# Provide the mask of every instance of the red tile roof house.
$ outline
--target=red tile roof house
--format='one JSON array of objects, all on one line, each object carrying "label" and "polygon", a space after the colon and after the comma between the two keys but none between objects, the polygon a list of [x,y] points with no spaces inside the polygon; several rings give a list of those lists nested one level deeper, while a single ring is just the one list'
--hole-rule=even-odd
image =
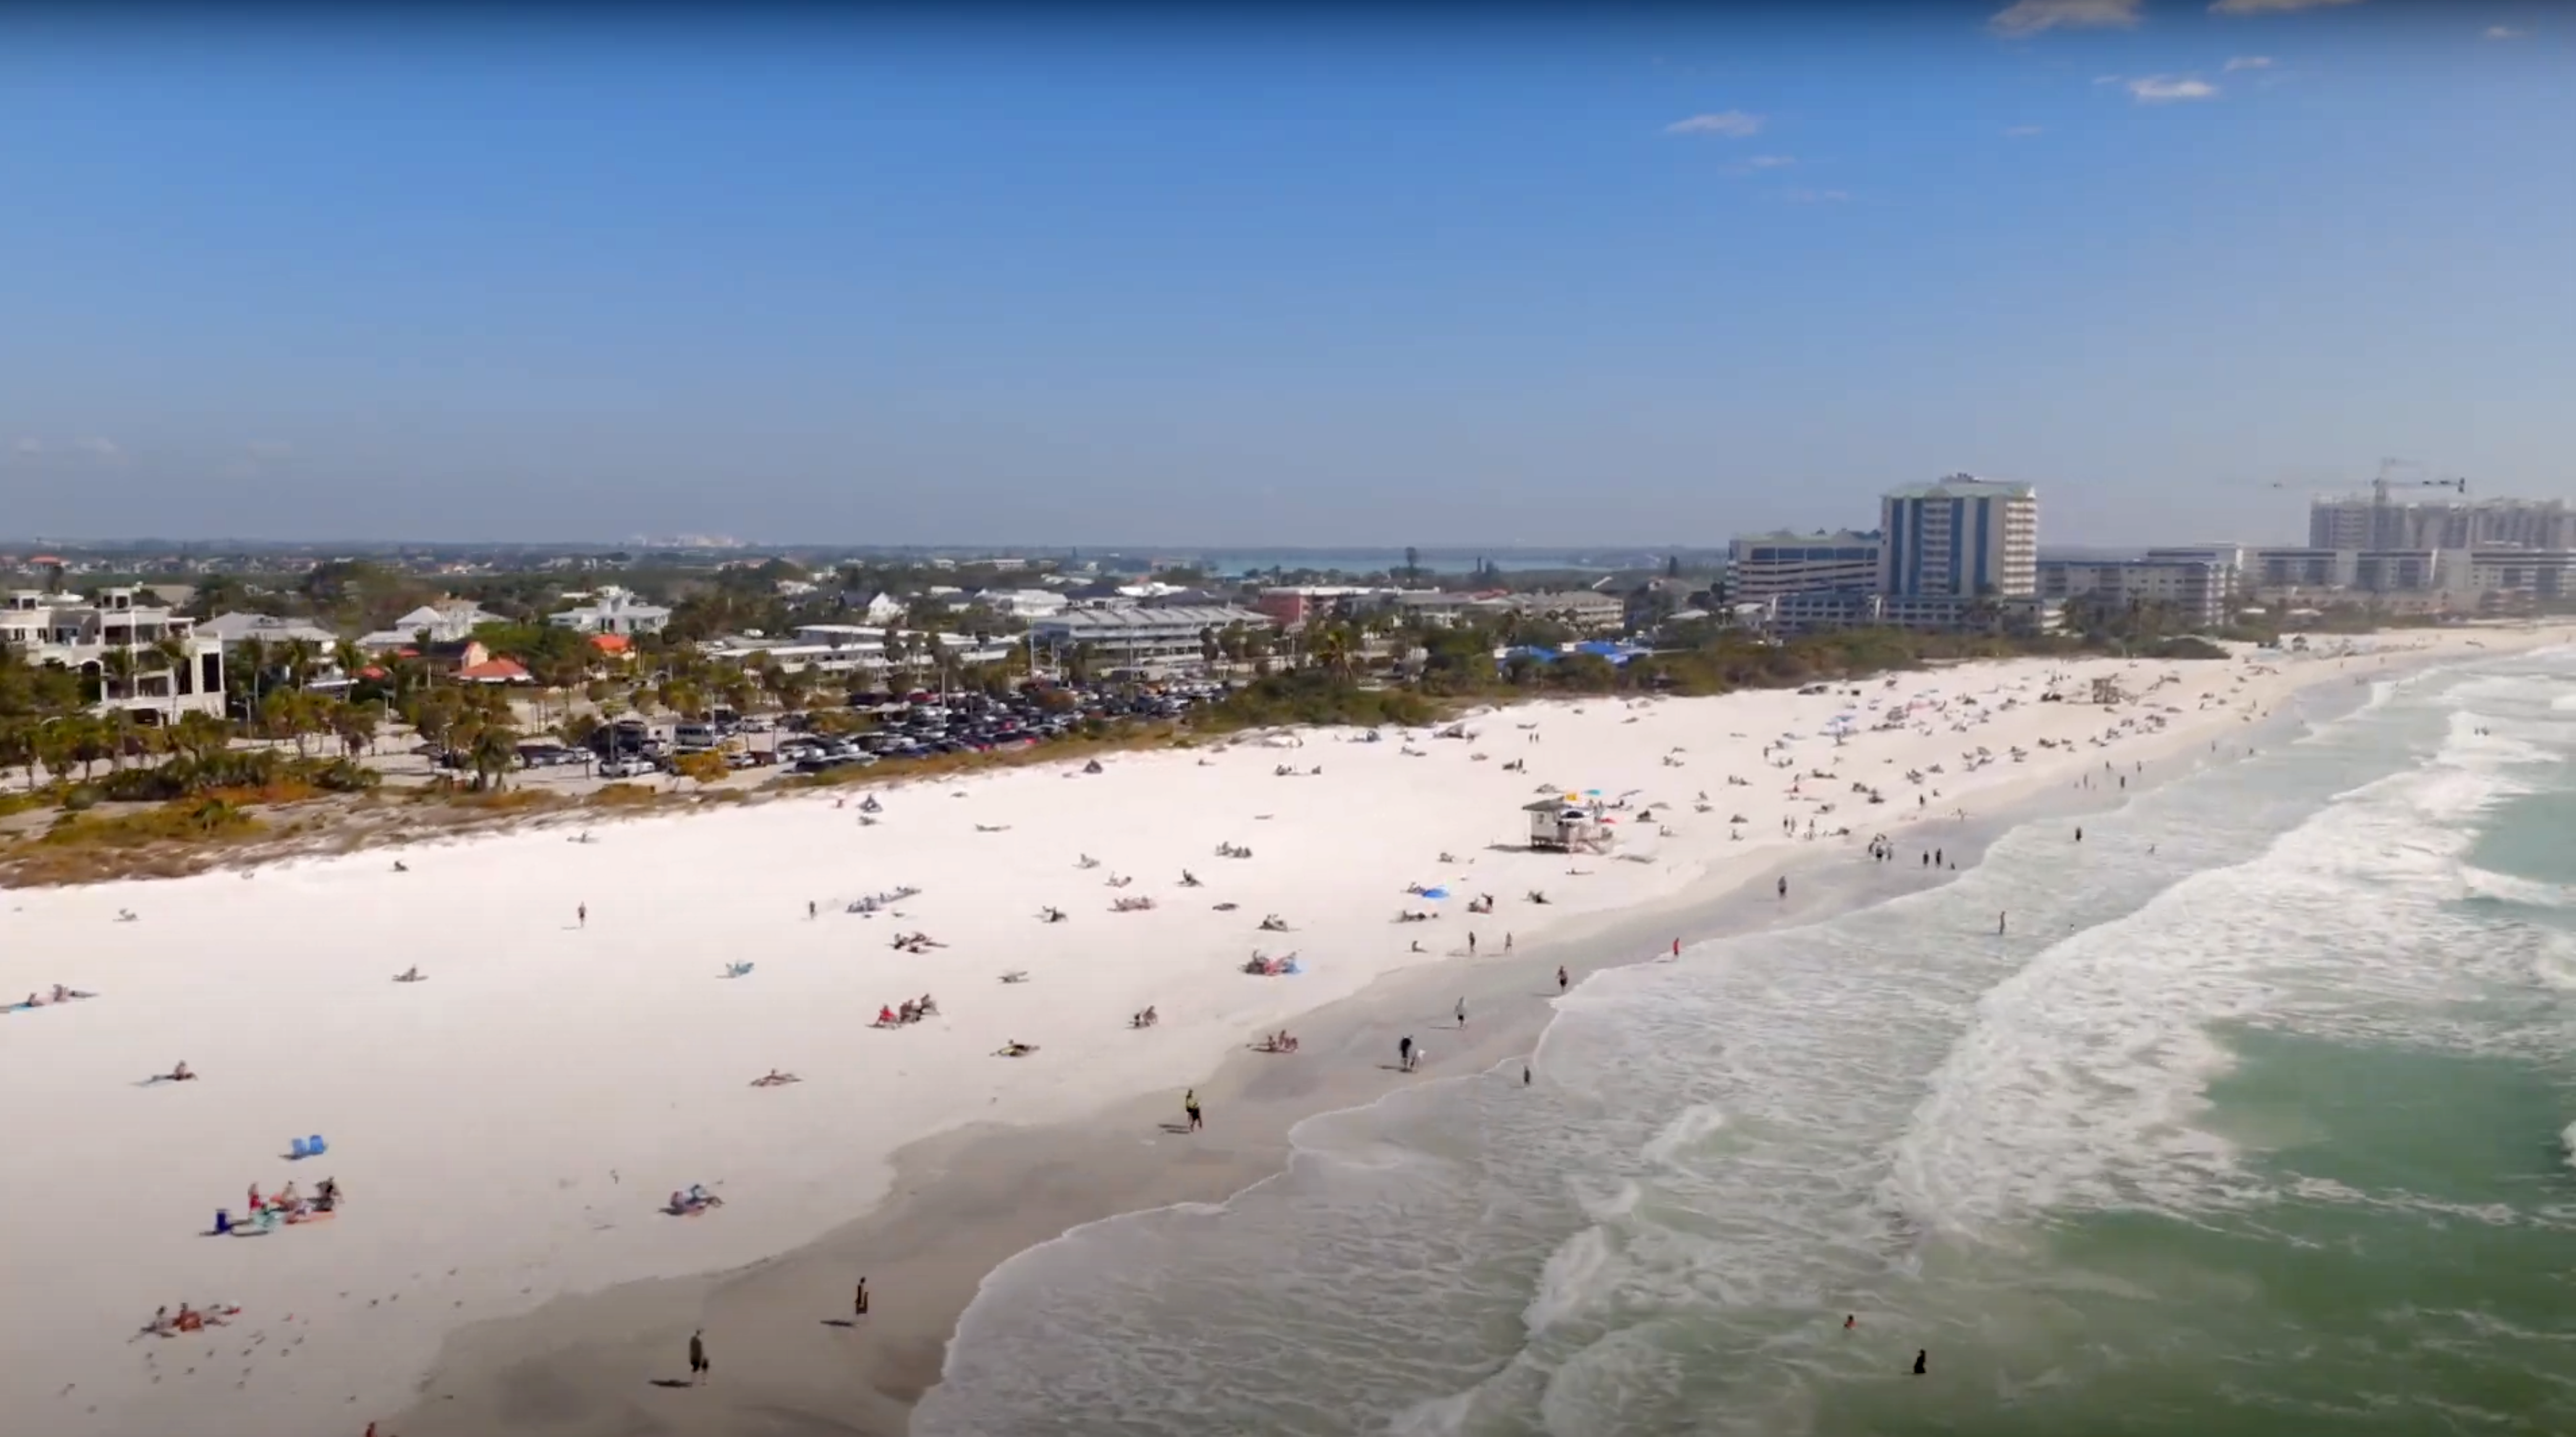
[{"label": "red tile roof house", "polygon": [[529,672],[515,660],[500,658],[467,663],[457,668],[456,677],[463,682],[492,684],[525,683],[532,681]]}]

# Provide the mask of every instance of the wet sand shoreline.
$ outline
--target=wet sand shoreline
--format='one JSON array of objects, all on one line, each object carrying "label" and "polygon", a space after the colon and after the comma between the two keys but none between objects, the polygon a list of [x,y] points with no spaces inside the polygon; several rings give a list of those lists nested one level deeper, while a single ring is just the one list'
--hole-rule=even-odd
[{"label": "wet sand shoreline", "polygon": [[[1311,1116],[1364,1105],[1414,1081],[1471,1079],[1515,1082],[1551,1016],[1557,964],[1573,977],[1662,958],[1677,936],[1686,945],[1767,928],[1793,927],[1939,885],[1975,865],[1994,838],[2023,825],[2103,811],[2234,755],[2208,755],[2190,738],[2156,747],[2143,781],[2127,789],[2072,790],[2058,773],[1980,796],[1983,813],[1897,833],[1904,857],[1937,841],[1957,871],[1871,864],[1842,844],[1713,878],[1643,912],[1595,922],[1505,956],[1453,960],[1392,975],[1297,1022],[1302,1051],[1292,1056],[1239,1052],[1198,1083],[1209,1128],[1182,1141],[1177,1093],[1123,1103],[1082,1121],[1032,1128],[984,1125],[942,1134],[895,1154],[895,1182],[876,1208],[809,1245],[733,1272],[637,1284],[571,1298],[451,1337],[413,1410],[388,1426],[405,1437],[610,1437],[614,1434],[905,1434],[913,1407],[940,1379],[948,1345],[986,1279],[1018,1255],[1088,1224],[1182,1203],[1218,1204],[1287,1168],[1292,1127]],[[683,1393],[654,1385],[683,1379],[689,1333],[705,1328],[716,1375],[706,1387]],[[1396,1072],[1390,1034],[1410,1030],[1435,1050],[1430,1065],[1409,1078]],[[2276,742],[2305,719],[2282,713],[2242,732],[2247,744]],[[852,1323],[852,1286],[869,1280],[871,1315]],[[1451,1003],[1463,993],[1472,1015],[1464,1040],[1451,1024]],[[1771,891],[1784,873],[1793,885],[1785,905]],[[2337,702],[2320,683],[2302,692]]]}]

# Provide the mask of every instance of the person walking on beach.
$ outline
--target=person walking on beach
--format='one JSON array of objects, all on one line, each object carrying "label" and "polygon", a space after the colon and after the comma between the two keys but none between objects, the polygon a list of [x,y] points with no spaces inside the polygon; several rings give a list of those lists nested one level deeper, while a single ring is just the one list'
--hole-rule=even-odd
[{"label": "person walking on beach", "polygon": [[1203,1129],[1204,1124],[1203,1111],[1193,1088],[1185,1092],[1184,1105],[1188,1131],[1194,1132]]},{"label": "person walking on beach", "polygon": [[1471,930],[1467,943],[1469,955],[1473,958],[1477,949],[1477,935]]},{"label": "person walking on beach", "polygon": [[577,925],[586,929],[587,911],[586,902],[577,905]]},{"label": "person walking on beach", "polygon": [[1785,900],[1788,889],[1788,884],[1785,874],[1777,879],[1776,890],[1779,898]]},{"label": "person walking on beach", "polygon": [[1999,911],[1998,917],[1997,936],[2004,936],[2007,932],[2008,911]]},{"label": "person walking on beach", "polygon": [[2083,829],[2079,824],[2074,831],[2074,842],[2081,843],[2083,839]]},{"label": "person walking on beach", "polygon": [[1410,1072],[1413,1066],[1413,1038],[1409,1035],[1399,1038],[1399,1066],[1401,1071]]},{"label": "person walking on beach", "polygon": [[1919,1350],[1912,1368],[1912,1375],[1926,1375],[1927,1370],[1928,1350]]},{"label": "person walking on beach", "polygon": [[1569,990],[1570,979],[1568,972],[1564,966],[1560,965],[1556,973],[1561,995]]},{"label": "person walking on beach", "polygon": [[854,1317],[865,1317],[869,1313],[870,1299],[866,1278],[862,1277],[857,1281],[854,1297]]},{"label": "person walking on beach", "polygon": [[703,1329],[695,1331],[689,1343],[689,1361],[692,1374],[692,1385],[702,1385],[711,1371],[711,1363],[707,1356],[703,1339]]},{"label": "person walking on beach", "polygon": [[1457,1027],[1463,1031],[1467,1025],[1467,1006],[1463,995],[1455,1005],[1454,1014]]},{"label": "person walking on beach", "polygon": [[818,916],[818,904],[814,901],[809,899],[808,908],[809,921]]}]

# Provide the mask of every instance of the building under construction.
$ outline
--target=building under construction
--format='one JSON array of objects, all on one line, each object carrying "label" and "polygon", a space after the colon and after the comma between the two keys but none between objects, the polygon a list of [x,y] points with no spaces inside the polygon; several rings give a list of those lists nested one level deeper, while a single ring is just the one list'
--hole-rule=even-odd
[{"label": "building under construction", "polygon": [[2576,549],[2576,515],[2564,500],[2470,499],[2465,478],[2406,478],[2402,461],[2389,461],[2365,494],[2314,499],[2311,505],[2309,547],[2322,550],[2453,550],[2479,548]]}]

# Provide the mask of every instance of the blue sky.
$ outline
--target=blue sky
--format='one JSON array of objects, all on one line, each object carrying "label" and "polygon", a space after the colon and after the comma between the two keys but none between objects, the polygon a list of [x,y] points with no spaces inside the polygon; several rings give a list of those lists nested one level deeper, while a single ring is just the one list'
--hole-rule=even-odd
[{"label": "blue sky", "polygon": [[2546,4],[1990,1],[1622,12],[1293,9],[1219,23],[1160,10],[926,21],[690,11],[329,23],[317,9],[198,22],[142,14],[0,17],[0,275],[0,534],[595,539],[705,531],[770,541],[1293,544],[1717,543],[1743,529],[1873,522],[1878,491],[1960,468],[2041,484],[2044,542],[2302,538],[2298,490],[2365,479],[2387,454],[2470,475],[2479,491],[2576,497],[2576,18]]}]

